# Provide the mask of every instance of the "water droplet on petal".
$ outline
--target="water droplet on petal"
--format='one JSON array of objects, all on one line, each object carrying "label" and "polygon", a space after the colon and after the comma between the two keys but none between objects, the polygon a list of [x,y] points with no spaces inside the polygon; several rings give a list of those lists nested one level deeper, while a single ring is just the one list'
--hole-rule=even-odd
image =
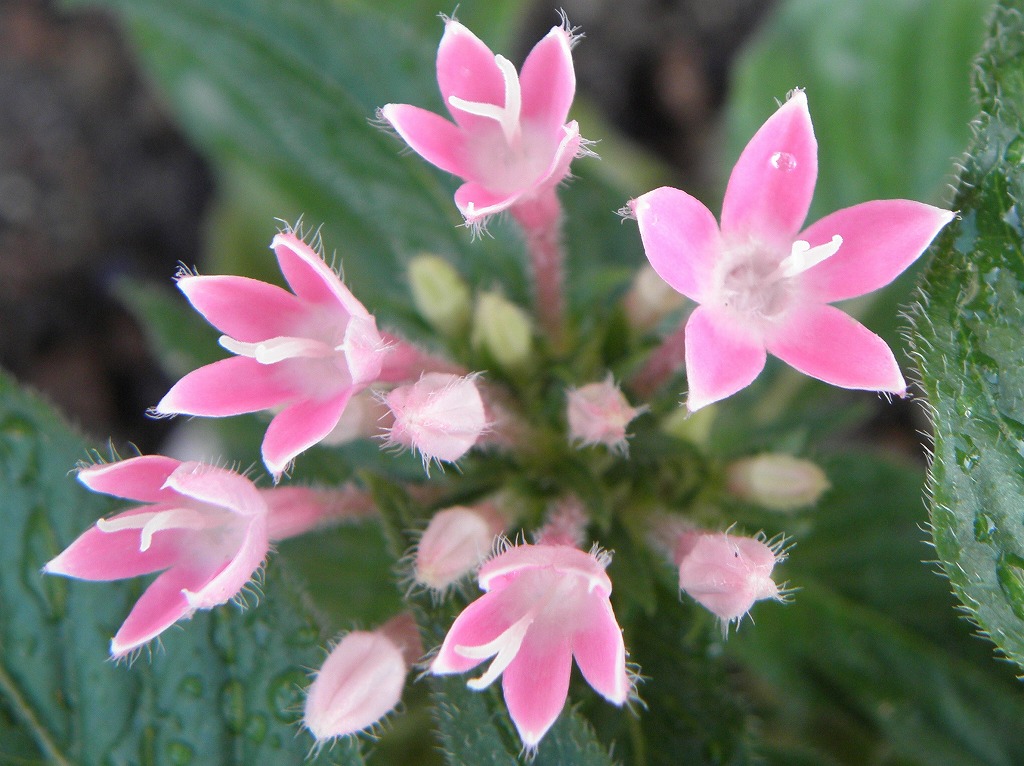
[{"label": "water droplet on petal", "polygon": [[793,154],[786,152],[775,152],[770,158],[770,162],[773,167],[784,172],[789,172],[795,169],[797,165],[797,160]]}]

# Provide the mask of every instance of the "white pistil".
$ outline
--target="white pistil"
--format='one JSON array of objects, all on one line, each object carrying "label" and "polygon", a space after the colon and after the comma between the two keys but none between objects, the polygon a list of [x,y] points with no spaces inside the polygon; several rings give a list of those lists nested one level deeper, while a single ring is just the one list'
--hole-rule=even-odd
[{"label": "white pistil", "polygon": [[509,145],[513,145],[518,141],[520,133],[520,117],[522,102],[520,83],[515,67],[507,58],[496,54],[495,61],[504,78],[505,90],[503,106],[465,100],[456,96],[449,96],[448,100],[450,105],[470,114],[492,119],[498,122]]},{"label": "white pistil", "polygon": [[322,341],[312,339],[281,336],[256,343],[242,342],[225,335],[220,337],[219,344],[227,350],[238,355],[252,358],[262,364],[273,364],[287,359],[300,357],[311,358],[324,358],[334,354],[337,350]]},{"label": "white pistil", "polygon": [[210,520],[196,510],[188,508],[174,508],[156,512],[135,514],[119,518],[97,520],[96,525],[103,533],[110,533],[132,529],[140,529],[140,552],[146,552],[151,546],[154,533],[169,529],[202,529],[210,526]]},{"label": "white pistil", "polygon": [[492,641],[480,646],[472,646],[456,645],[455,652],[463,656],[474,659],[484,659],[494,655],[494,660],[482,676],[467,682],[468,687],[478,691],[484,689],[496,680],[517,655],[527,632],[535,618],[536,610],[531,610]]},{"label": "white pistil", "polygon": [[827,259],[836,253],[843,243],[843,238],[839,235],[833,235],[831,242],[813,247],[806,241],[798,240],[793,243],[791,253],[780,263],[776,273],[782,277],[788,278],[804,272]]}]

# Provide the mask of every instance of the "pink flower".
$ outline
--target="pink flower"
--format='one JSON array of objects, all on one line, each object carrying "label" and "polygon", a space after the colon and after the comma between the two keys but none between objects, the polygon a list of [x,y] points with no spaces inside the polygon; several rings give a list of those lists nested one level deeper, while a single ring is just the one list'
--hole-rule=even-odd
[{"label": "pink flower", "polygon": [[110,653],[118,659],[143,645],[180,619],[188,618],[198,609],[210,609],[237,596],[257,572],[268,552],[268,507],[262,495],[247,478],[228,470],[196,462],[181,462],[164,456],[144,456],[83,469],[77,476],[91,490],[139,502],[144,504],[99,521],[44,567],[44,572],[87,580],[108,581],[162,572],[146,589],[111,642]]},{"label": "pink flower", "polygon": [[738,622],[751,608],[756,601],[769,598],[783,601],[783,595],[771,576],[775,564],[786,557],[781,550],[782,540],[770,545],[760,536],[752,538],[719,533],[689,531],[680,535],[675,544],[674,559],[679,569],[679,587],[722,620],[725,629],[732,620]]},{"label": "pink flower", "polygon": [[465,180],[454,198],[467,223],[474,224],[554,187],[568,175],[570,162],[580,150],[581,140],[576,121],[565,123],[575,90],[575,76],[571,56],[572,32],[565,27],[555,27],[532,50],[518,74],[512,62],[500,55],[496,55],[465,26],[449,18],[438,51],[436,66],[440,92],[455,124],[436,114],[411,105],[387,104],[379,113],[417,153],[432,164]]},{"label": "pink flower", "polygon": [[677,291],[700,304],[687,321],[685,332],[685,359],[689,388],[687,407],[692,411],[724,398],[750,384],[764,368],[768,351],[807,375],[841,387],[905,394],[906,384],[888,344],[845,313],[827,304],[865,294],[888,284],[918,258],[940,229],[954,217],[951,212],[909,200],[876,200],[837,211],[800,232],[809,207],[817,175],[817,147],[804,93],[797,90],[758,131],[741,155],[730,177],[722,208],[721,229],[705,205],[683,191],[663,186],[631,202],[649,261],[661,277]]},{"label": "pink flower", "polygon": [[609,556],[584,552],[566,545],[522,545],[511,547],[484,564],[479,573],[479,585],[486,593],[466,608],[453,624],[429,670],[436,675],[466,672],[492,656],[493,660],[484,675],[467,683],[472,689],[481,690],[502,676],[503,693],[511,717],[526,748],[533,749],[556,720],[566,701],[573,656],[588,683],[612,704],[622,705],[630,693],[630,682],[626,671],[623,638],[610,604],[611,583],[605,571]]},{"label": "pink flower", "polygon": [[436,591],[442,591],[478,567],[485,558],[492,552],[495,538],[506,530],[507,523],[500,513],[491,505],[483,504],[477,507],[457,506],[439,511],[433,515],[416,547],[414,576],[416,581]]},{"label": "pink flower", "polygon": [[627,451],[627,426],[632,420],[645,411],[646,407],[632,408],[610,374],[604,381],[585,385],[568,392],[567,415],[570,441],[586,446],[603,444],[614,452],[623,453]]},{"label": "pink flower", "polygon": [[415,623],[410,615],[403,614],[391,620],[376,631],[353,631],[344,636],[331,652],[308,691],[304,713],[304,723],[319,743],[332,738],[351,735],[373,726],[398,705],[409,669],[423,652]]},{"label": "pink flower", "polygon": [[454,462],[460,458],[477,442],[488,426],[484,404],[474,378],[442,373],[426,373],[415,384],[397,387],[383,397],[394,416],[394,423],[387,435],[388,443],[415,449],[421,454],[425,467],[432,461]]},{"label": "pink flower", "polygon": [[388,348],[377,329],[375,320],[318,254],[292,232],[277,234],[271,245],[282,272],[293,292],[246,277],[181,275],[177,284],[195,308],[223,334],[219,343],[236,356],[196,369],[173,386],[154,410],[160,415],[181,414],[220,417],[273,409],[278,411],[269,425],[262,446],[263,461],[277,479],[297,455],[322,440],[335,428],[350,398],[379,377]]}]

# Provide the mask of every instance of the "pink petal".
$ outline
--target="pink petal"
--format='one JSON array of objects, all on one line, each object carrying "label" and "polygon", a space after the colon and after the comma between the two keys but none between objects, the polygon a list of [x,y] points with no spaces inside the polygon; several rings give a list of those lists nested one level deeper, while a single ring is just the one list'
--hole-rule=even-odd
[{"label": "pink petal", "polygon": [[906,385],[892,352],[884,341],[851,317],[838,309],[826,304],[797,309],[787,317],[785,324],[767,343],[769,351],[801,372],[834,385],[845,388],[884,391],[901,395],[905,394]]},{"label": "pink petal", "polygon": [[184,595],[193,609],[209,609],[225,603],[238,595],[250,581],[265,559],[269,550],[266,517],[262,515],[257,515],[246,521],[245,533],[237,552],[227,563],[204,582],[197,583],[195,587],[187,588]]},{"label": "pink petal", "polygon": [[817,146],[804,92],[796,91],[765,123],[746,146],[732,172],[724,198],[722,212],[722,233],[732,241],[750,237],[767,245],[782,247],[788,254],[789,246],[805,220],[811,202],[817,174]]},{"label": "pink petal", "polygon": [[319,305],[336,305],[343,318],[356,314],[364,315],[368,313],[365,308],[353,295],[330,266],[307,244],[289,231],[275,236],[270,247],[275,253],[282,273],[295,294],[301,299]]},{"label": "pink petal", "polygon": [[337,424],[348,401],[355,389],[347,389],[339,395],[324,401],[308,400],[291,405],[274,417],[267,430],[262,445],[262,454],[264,462],[275,478],[280,477],[297,455],[321,441]]},{"label": "pink petal", "polygon": [[735,393],[753,382],[765,365],[766,359],[765,349],[757,342],[727,329],[727,320],[711,312],[706,306],[700,306],[691,315],[685,327],[685,357],[689,391],[687,401],[687,408],[692,412]]},{"label": "pink petal", "polygon": [[567,636],[561,626],[548,626],[535,623],[527,633],[517,654],[503,674],[504,698],[511,717],[525,746],[529,748],[535,747],[557,719],[567,700],[572,655]]},{"label": "pink petal", "polygon": [[555,131],[565,123],[575,92],[576,83],[568,33],[560,27],[555,27],[540,41],[535,45],[522,66],[520,76],[522,99],[521,119],[535,122],[543,129]]},{"label": "pink petal", "polygon": [[508,193],[498,193],[492,192],[475,182],[467,182],[458,188],[455,194],[455,203],[468,223],[473,223],[495,214],[502,212],[512,206],[521,195],[521,189]]},{"label": "pink petal", "polygon": [[631,206],[636,216],[646,255],[655,271],[675,290],[695,301],[701,302],[709,289],[716,260],[722,248],[718,225],[713,215],[700,201],[683,191],[669,187],[660,187],[632,201]]},{"label": "pink petal", "polygon": [[569,175],[569,168],[578,151],[581,140],[577,121],[571,121],[561,127],[561,133],[559,141],[546,172],[533,185],[528,191],[534,193],[547,187],[558,184]]},{"label": "pink petal", "polygon": [[110,650],[113,657],[120,658],[151,640],[180,619],[191,615],[194,610],[189,604],[184,591],[200,584],[208,577],[208,573],[200,570],[188,570],[182,567],[174,567],[161,574],[146,590],[138,600],[125,621],[111,642]]},{"label": "pink petal", "polygon": [[158,415],[183,414],[216,417],[229,416],[265,410],[287,402],[297,396],[294,388],[284,382],[275,365],[264,365],[249,357],[235,356],[202,367],[190,373],[176,383],[155,408]]},{"label": "pink petal", "polygon": [[500,592],[486,593],[463,610],[449,630],[437,655],[430,666],[430,672],[436,675],[462,673],[480,664],[486,659],[467,657],[457,651],[458,646],[483,646],[493,641],[524,615],[529,605],[517,606],[512,599]]},{"label": "pink petal", "polygon": [[163,502],[174,498],[174,491],[163,488],[167,477],[181,465],[180,461],[160,455],[146,455],[112,463],[92,466],[82,469],[78,474],[78,480],[92,491],[143,502]]},{"label": "pink petal", "polygon": [[436,114],[414,106],[401,104],[388,104],[381,109],[381,114],[393,127],[412,149],[424,159],[441,169],[463,178],[467,176],[468,170],[464,154],[465,144],[463,133],[457,126]]},{"label": "pink petal", "polygon": [[[180,555],[182,538],[178,530],[165,530],[153,537],[150,547],[145,551],[140,551],[140,529],[130,529],[105,532],[94,526],[80,535],[69,547],[44,566],[43,571],[47,573],[94,581],[109,581],[133,577],[165,569],[171,566]],[[152,513],[154,506],[147,506],[116,515],[114,519],[141,513]]]},{"label": "pink petal", "polygon": [[438,82],[443,101],[460,127],[472,130],[476,127],[493,126],[493,120],[466,113],[450,105],[448,97],[453,96],[472,102],[503,105],[505,98],[505,82],[492,51],[466,27],[454,20],[448,20],[439,46],[436,63]]},{"label": "pink petal", "polygon": [[595,594],[588,594],[588,601],[581,611],[587,622],[572,635],[572,651],[579,667],[587,681],[594,689],[612,703],[622,705],[628,697],[630,686],[625,667],[625,651],[622,633],[617,622],[608,598]]},{"label": "pink petal", "polygon": [[603,564],[591,554],[567,545],[538,545],[522,544],[513,547],[492,558],[481,567],[478,575],[480,587],[486,591],[496,590],[508,583],[510,577],[514,577],[524,570],[550,568],[559,572],[584,578],[588,583],[588,589],[606,595],[611,594],[612,586]]},{"label": "pink petal", "polygon": [[824,217],[798,236],[812,245],[830,241],[833,235],[842,235],[843,241],[837,253],[802,274],[802,285],[815,300],[826,303],[860,296],[888,284],[919,257],[937,234],[955,215],[949,211],[910,200],[875,200],[841,210]]},{"label": "pink petal", "polygon": [[167,479],[167,485],[183,496],[247,516],[267,513],[267,507],[261,494],[249,479],[233,471],[200,462],[185,462]]},{"label": "pink petal", "polygon": [[291,335],[304,314],[304,306],[294,295],[275,285],[240,276],[187,276],[178,279],[178,286],[196,309],[215,327],[223,333],[239,341],[250,343],[262,341],[274,337]]}]

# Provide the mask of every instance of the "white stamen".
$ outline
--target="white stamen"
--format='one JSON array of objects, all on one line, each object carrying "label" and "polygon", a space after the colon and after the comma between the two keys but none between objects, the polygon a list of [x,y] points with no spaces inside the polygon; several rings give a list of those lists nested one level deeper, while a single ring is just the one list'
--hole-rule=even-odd
[{"label": "white stamen", "polygon": [[793,243],[791,254],[780,263],[777,272],[783,277],[791,277],[804,272],[835,254],[843,243],[843,238],[839,235],[833,235],[831,242],[813,247],[806,241],[798,240]]},{"label": "white stamen", "polygon": [[479,691],[487,687],[497,679],[514,659],[518,653],[524,638],[535,617],[535,610],[531,610],[491,642],[480,646],[470,646],[456,645],[455,652],[463,656],[475,659],[482,659],[494,655],[494,659],[482,677],[466,682],[469,688]]},{"label": "white stamen", "polygon": [[522,103],[520,83],[515,67],[507,58],[496,54],[495,61],[503,76],[505,87],[504,106],[470,101],[454,96],[448,97],[449,104],[465,112],[497,121],[501,127],[507,141],[511,146],[518,141],[520,130],[520,118]]},{"label": "white stamen", "polygon": [[210,526],[209,521],[203,514],[188,508],[175,508],[156,512],[135,514],[125,517],[109,519],[100,519],[95,523],[101,532],[108,533],[132,529],[141,529],[139,552],[145,552],[151,547],[154,534],[167,529],[202,529]]},{"label": "white stamen", "polygon": [[242,342],[225,335],[220,337],[219,344],[227,350],[238,355],[252,358],[262,364],[273,364],[287,359],[300,357],[319,358],[331,356],[336,350],[324,342],[312,339],[281,336],[256,343]]}]

